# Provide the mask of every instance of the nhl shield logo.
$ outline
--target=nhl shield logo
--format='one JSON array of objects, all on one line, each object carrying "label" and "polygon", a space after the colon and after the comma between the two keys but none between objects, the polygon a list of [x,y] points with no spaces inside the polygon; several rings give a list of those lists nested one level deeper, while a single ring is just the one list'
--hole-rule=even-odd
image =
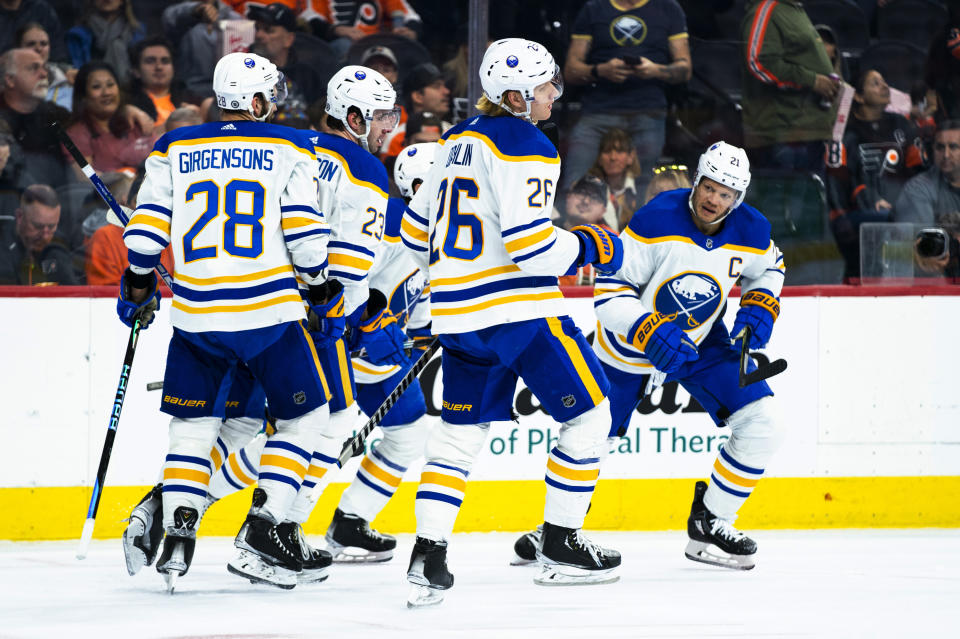
[{"label": "nhl shield logo", "polygon": [[306,395],[304,391],[297,391],[293,396],[293,400],[295,404],[300,405],[304,404],[306,400]]},{"label": "nhl shield logo", "polygon": [[677,315],[673,322],[686,331],[694,330],[710,319],[719,310],[723,297],[721,285],[710,274],[701,272],[684,272],[663,282],[658,289],[654,301],[655,311],[665,315]]},{"label": "nhl shield logo", "polygon": [[569,394],[562,397],[561,400],[565,408],[572,408],[576,403],[576,399],[574,395]]}]

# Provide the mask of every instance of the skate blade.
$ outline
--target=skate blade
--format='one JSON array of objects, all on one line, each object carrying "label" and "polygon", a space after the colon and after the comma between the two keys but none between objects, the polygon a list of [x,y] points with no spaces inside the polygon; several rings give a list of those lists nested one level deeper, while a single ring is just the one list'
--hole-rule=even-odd
[{"label": "skate blade", "polygon": [[173,594],[175,589],[176,583],[179,577],[182,573],[175,571],[172,571],[163,573],[168,594]]},{"label": "skate blade", "polygon": [[733,570],[752,570],[756,564],[755,555],[731,555],[724,553],[712,544],[690,540],[685,550],[685,556],[689,559],[697,562]]},{"label": "skate blade", "polygon": [[407,601],[407,607],[411,609],[435,606],[443,602],[444,598],[444,594],[442,590],[431,588],[425,585],[416,584],[412,584]]},{"label": "skate blade", "polygon": [[148,559],[146,553],[135,545],[135,541],[138,537],[142,538],[145,533],[145,525],[143,521],[138,518],[129,518],[129,524],[123,534],[122,543],[127,570],[129,575],[133,576],[139,572],[139,570],[148,565]]},{"label": "skate blade", "polygon": [[256,554],[242,549],[236,558],[230,561],[227,566],[228,571],[243,578],[247,579],[252,583],[260,583],[288,590],[294,588],[297,584],[297,572],[277,566],[271,566],[265,562]]},{"label": "skate blade", "polygon": [[618,582],[620,576],[613,573],[614,569],[598,570],[587,570],[568,566],[552,565],[544,565],[539,575],[533,579],[535,584],[543,586],[567,586],[600,585]]},{"label": "skate blade", "polygon": [[346,564],[381,563],[391,560],[393,556],[393,551],[380,551],[374,552],[352,547],[343,547],[335,548],[331,545],[329,550],[333,555],[332,559],[333,563]]}]

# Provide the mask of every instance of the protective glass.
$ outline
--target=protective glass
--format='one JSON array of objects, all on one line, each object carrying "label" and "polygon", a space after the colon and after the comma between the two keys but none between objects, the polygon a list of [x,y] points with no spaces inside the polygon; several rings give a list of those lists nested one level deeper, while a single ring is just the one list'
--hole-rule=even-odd
[{"label": "protective glass", "polygon": [[396,107],[392,109],[378,109],[373,112],[372,119],[379,124],[388,128],[394,128],[399,125],[400,117],[400,107]]},{"label": "protective glass", "polygon": [[563,95],[564,85],[563,78],[559,66],[555,64],[555,70],[554,75],[550,82],[556,89],[558,93],[555,99],[559,99]]}]

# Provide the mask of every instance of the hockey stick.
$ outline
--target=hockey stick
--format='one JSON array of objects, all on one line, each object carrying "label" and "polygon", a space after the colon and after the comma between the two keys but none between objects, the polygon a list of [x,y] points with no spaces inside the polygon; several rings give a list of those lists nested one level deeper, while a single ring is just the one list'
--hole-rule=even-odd
[{"label": "hockey stick", "polygon": [[747,386],[767,379],[777,375],[785,371],[787,367],[787,361],[782,358],[758,367],[755,371],[748,373],[747,370],[750,357],[748,346],[752,330],[748,327],[744,327],[742,334],[742,340],[740,358],[739,385],[742,389]]},{"label": "hockey stick", "polygon": [[124,401],[135,351],[141,326],[139,317],[134,319],[127,345],[122,368],[107,431],[91,496],[86,519],[84,523],[80,540],[80,545],[76,555],[77,559],[85,559],[92,536],[97,512],[108,466]]},{"label": "hockey stick", "polygon": [[[121,223],[125,227],[130,220],[107,187],[86,160],[64,129],[59,124],[55,123],[51,125],[55,130],[61,142],[101,197]],[[158,262],[155,268],[167,286],[172,289],[172,277],[162,264]]]},{"label": "hockey stick", "polygon": [[414,380],[427,365],[432,357],[440,347],[439,339],[434,337],[430,342],[425,351],[414,364],[376,411],[368,420],[354,437],[345,442],[344,446],[338,458],[338,463],[341,468],[354,456],[362,452],[367,438]]}]

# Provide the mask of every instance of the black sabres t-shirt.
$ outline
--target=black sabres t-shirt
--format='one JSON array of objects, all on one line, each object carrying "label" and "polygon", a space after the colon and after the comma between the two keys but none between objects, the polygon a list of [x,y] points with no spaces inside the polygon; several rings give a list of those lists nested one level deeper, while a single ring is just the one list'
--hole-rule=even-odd
[{"label": "black sabres t-shirt", "polygon": [[[685,15],[675,0],[649,0],[632,9],[625,9],[613,0],[590,0],[581,10],[574,23],[572,39],[589,39],[590,45],[586,63],[590,65],[601,63],[616,57],[632,56],[637,58],[645,57],[658,64],[668,64],[672,61],[669,52],[669,40],[687,36]],[[666,108],[665,85],[662,81],[631,78],[620,85],[601,79],[583,93],[583,109],[589,112],[617,112],[662,109]]]}]

